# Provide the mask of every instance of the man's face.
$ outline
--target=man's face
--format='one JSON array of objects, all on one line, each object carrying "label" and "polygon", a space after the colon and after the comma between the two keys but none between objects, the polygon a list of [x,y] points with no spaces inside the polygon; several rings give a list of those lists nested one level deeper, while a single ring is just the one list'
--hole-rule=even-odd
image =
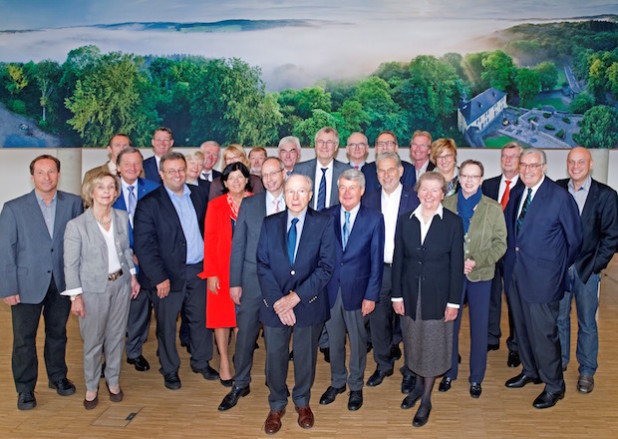
[{"label": "man's face", "polygon": [[501,167],[503,174],[508,175],[512,175],[518,172],[519,168],[519,160],[520,152],[519,148],[510,148],[506,149],[503,149],[501,153]]},{"label": "man's face", "polygon": [[107,149],[110,155],[110,160],[114,163],[116,163],[117,158],[120,152],[130,146],[129,138],[122,136],[117,135],[112,138],[109,145]]},{"label": "man's face", "polygon": [[35,188],[39,194],[51,195],[55,194],[59,180],[60,175],[54,161],[50,159],[40,159],[34,165],[34,170],[32,178]]},{"label": "man's face", "polygon": [[330,162],[333,158],[338,147],[338,140],[333,132],[328,133],[322,133],[317,137],[315,145],[316,153],[317,158],[323,163],[326,164]]},{"label": "man's face", "polygon": [[284,192],[284,197],[286,205],[292,215],[297,216],[305,209],[306,209],[312,196],[312,192],[309,183],[305,177],[298,175],[291,175],[285,183]]},{"label": "man's face", "polygon": [[151,142],[153,147],[154,152],[156,156],[160,157],[170,151],[172,147],[174,142],[171,135],[167,131],[162,131],[156,130]]},{"label": "man's face", "polygon": [[353,209],[360,204],[361,197],[364,193],[364,187],[361,188],[359,181],[340,179],[338,183],[339,195],[339,200],[342,206],[349,212]]},{"label": "man's face", "polygon": [[588,176],[592,167],[593,163],[590,153],[584,148],[580,147],[575,147],[569,153],[567,159],[567,167],[568,173],[574,183],[583,183]]},{"label": "man's face", "polygon": [[137,179],[142,171],[142,159],[139,153],[125,153],[122,157],[120,162],[118,165],[118,171],[120,175],[125,182],[129,184],[133,184]]},{"label": "man's face", "polygon": [[400,179],[403,175],[404,170],[403,166],[397,167],[397,161],[393,158],[387,158],[377,162],[377,174],[379,182],[386,193],[390,194],[399,186]]},{"label": "man's face", "polygon": [[538,184],[542,178],[546,169],[546,165],[542,164],[542,158],[541,154],[535,153],[531,153],[520,158],[520,177],[526,188],[531,188]]},{"label": "man's face", "polygon": [[413,161],[422,163],[426,162],[429,158],[431,142],[429,138],[423,135],[416,135],[412,140],[410,146],[410,155]]},{"label": "man's face", "polygon": [[163,167],[160,171],[160,175],[165,186],[173,192],[178,193],[182,191],[186,177],[186,163],[181,159],[173,159],[171,160],[167,160],[163,163]]},{"label": "man's face", "polygon": [[291,143],[287,143],[280,148],[279,153],[279,158],[284,162],[284,167],[288,170],[292,170],[294,166],[299,160],[299,154],[295,144]]},{"label": "man's face", "polygon": [[356,163],[362,163],[365,159],[367,155],[368,151],[368,142],[366,136],[360,133],[353,133],[348,139],[346,150],[351,162]]},{"label": "man's face", "polygon": [[250,152],[249,159],[251,167],[251,172],[258,174],[261,172],[262,165],[266,157],[266,153],[260,150]]},{"label": "man's face", "polygon": [[220,148],[219,146],[212,144],[208,144],[202,147],[202,151],[204,156],[203,170],[209,173],[219,160]]},{"label": "man's face", "polygon": [[285,171],[280,169],[280,164],[275,160],[268,160],[263,163],[261,171],[262,180],[266,190],[272,193],[277,193],[281,188],[284,181]]},{"label": "man's face", "polygon": [[394,136],[388,133],[383,133],[376,139],[375,144],[375,151],[376,155],[380,154],[384,152],[398,152],[398,146],[396,140]]}]

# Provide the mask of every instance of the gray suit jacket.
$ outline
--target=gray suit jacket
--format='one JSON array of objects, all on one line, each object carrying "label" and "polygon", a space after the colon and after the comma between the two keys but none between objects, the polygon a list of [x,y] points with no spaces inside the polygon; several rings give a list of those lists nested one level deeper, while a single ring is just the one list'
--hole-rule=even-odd
[{"label": "gray suit jacket", "polygon": [[[65,255],[64,260],[64,266],[67,290],[79,288],[90,293],[104,293],[108,280],[108,248],[91,209],[88,209],[85,213],[74,219],[67,224],[64,240]],[[129,245],[128,216],[126,212],[112,208],[115,245],[123,272],[122,280],[130,282],[130,269],[134,268],[133,253]]]},{"label": "gray suit jacket", "polygon": [[43,302],[53,276],[56,286],[60,292],[65,288],[63,253],[64,232],[68,222],[83,212],[83,205],[81,199],[73,194],[57,191],[56,212],[54,226],[53,237],[50,237],[34,191],[5,203],[0,218],[0,298],[19,294],[21,303],[36,304]]},{"label": "gray suit jacket", "polygon": [[[326,205],[326,208],[335,205],[339,203],[339,194],[337,185],[337,181],[341,173],[348,169],[351,169],[350,165],[346,164],[335,159],[333,161],[333,179],[331,187],[330,203]],[[309,176],[314,181],[317,164],[317,158],[296,164],[293,170],[293,173]],[[315,192],[310,202],[310,206],[313,207],[314,199],[313,197],[318,197]]]}]

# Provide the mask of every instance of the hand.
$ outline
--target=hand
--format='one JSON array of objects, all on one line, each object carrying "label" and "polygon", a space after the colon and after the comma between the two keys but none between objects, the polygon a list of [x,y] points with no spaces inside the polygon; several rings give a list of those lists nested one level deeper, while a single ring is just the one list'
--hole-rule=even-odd
[{"label": "hand", "polygon": [[171,280],[167,279],[162,282],[156,285],[157,292],[157,296],[161,299],[166,298],[170,291],[170,281]]},{"label": "hand", "polygon": [[232,300],[235,304],[239,306],[241,305],[242,287],[230,287],[230,296]]},{"label": "hand", "polygon": [[291,309],[283,313],[279,314],[278,315],[278,316],[283,324],[287,326],[294,326],[296,322],[295,314],[294,313]]},{"label": "hand", "polygon": [[218,290],[220,289],[220,285],[219,280],[217,276],[213,276],[215,277],[208,277],[207,280],[207,290],[214,294],[218,294]]},{"label": "hand", "polygon": [[135,275],[131,275],[131,299],[135,299],[138,295],[140,291],[140,286]]},{"label": "hand", "polygon": [[134,253],[133,256],[133,261],[135,266],[136,266],[140,265],[138,263],[138,259],[136,255]]},{"label": "hand", "polygon": [[445,322],[447,322],[455,320],[458,314],[458,308],[451,307],[447,306],[445,310]]},{"label": "hand", "polygon": [[396,314],[401,315],[403,316],[405,312],[405,309],[403,301],[392,301],[392,303],[393,309]]},{"label": "hand", "polygon": [[300,298],[298,296],[295,292],[291,291],[289,294],[283,297],[276,302],[273,306],[274,311],[278,314],[284,313],[292,309],[300,302]]},{"label": "hand", "polygon": [[19,294],[15,294],[15,295],[8,296],[3,299],[6,304],[10,306],[12,306],[16,305],[20,303],[20,298]]},{"label": "hand", "polygon": [[81,293],[80,295],[76,296],[75,300],[71,302],[71,312],[75,315],[79,317],[84,318],[85,316],[85,308],[83,300]]},{"label": "hand", "polygon": [[464,274],[466,275],[470,273],[475,267],[476,266],[476,262],[474,260],[470,259],[466,259],[464,262]]},{"label": "hand", "polygon": [[370,314],[375,308],[375,301],[364,299],[362,302],[362,316],[364,317]]}]

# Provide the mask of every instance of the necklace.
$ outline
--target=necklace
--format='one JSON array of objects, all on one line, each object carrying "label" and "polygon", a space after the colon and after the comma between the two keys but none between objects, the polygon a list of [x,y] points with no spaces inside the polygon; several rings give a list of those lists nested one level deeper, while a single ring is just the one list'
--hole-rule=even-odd
[{"label": "necklace", "polygon": [[95,218],[99,224],[100,224],[104,227],[105,227],[109,226],[112,220],[111,216],[106,220],[104,220],[95,216]]}]

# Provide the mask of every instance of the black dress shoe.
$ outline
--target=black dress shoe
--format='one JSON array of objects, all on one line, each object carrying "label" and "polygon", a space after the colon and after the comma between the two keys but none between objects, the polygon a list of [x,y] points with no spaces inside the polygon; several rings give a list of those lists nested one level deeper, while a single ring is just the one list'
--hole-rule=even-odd
[{"label": "black dress shoe", "polygon": [[188,341],[181,341],[181,347],[185,347],[187,351],[188,354],[191,354],[191,350],[190,345]]},{"label": "black dress shoe", "polygon": [[470,386],[470,394],[472,398],[478,398],[481,396],[482,390],[481,384],[473,382]]},{"label": "black dress shoe", "polygon": [[372,343],[367,343],[366,353],[367,351],[367,353],[372,352],[370,351],[374,348],[373,347]]},{"label": "black dress shoe", "polygon": [[428,421],[429,416],[432,408],[431,403],[421,404],[413,420],[413,427],[421,427],[425,425]]},{"label": "black dress shoe", "polygon": [[513,351],[509,351],[508,357],[507,360],[507,366],[510,367],[518,367],[521,363],[521,361],[518,353]]},{"label": "black dress shoe", "polygon": [[349,399],[348,404],[348,410],[353,411],[355,411],[361,408],[363,404],[363,395],[362,390],[358,390],[356,391],[350,391]]},{"label": "black dress shoe", "polygon": [[384,378],[393,375],[393,369],[391,369],[387,371],[382,371],[378,369],[375,370],[375,371],[370,377],[367,382],[367,386],[374,387],[379,385],[383,382]]},{"label": "black dress shoe", "polygon": [[320,352],[322,352],[323,353],[325,362],[330,363],[330,350],[327,346],[326,348],[319,348]]},{"label": "black dress shoe", "polygon": [[180,380],[177,372],[171,372],[165,375],[164,376],[164,383],[165,387],[171,390],[177,390],[181,388],[181,382]]},{"label": "black dress shoe", "polygon": [[509,388],[523,388],[526,384],[530,383],[539,384],[543,381],[538,378],[534,378],[527,376],[523,373],[522,373],[506,381],[505,386]]},{"label": "black dress shoe", "polygon": [[20,410],[29,410],[35,408],[37,405],[33,390],[29,392],[25,392],[19,393],[18,397],[17,408]]},{"label": "black dress shoe", "polygon": [[343,387],[337,388],[330,386],[327,389],[321,397],[319,403],[322,405],[327,405],[335,401],[337,395],[345,392],[346,388],[345,384]]},{"label": "black dress shoe", "polygon": [[402,356],[402,352],[399,346],[397,345],[392,345],[390,351],[390,356],[395,360],[399,360],[401,357]]},{"label": "black dress shoe", "polygon": [[499,344],[497,343],[495,344],[491,343],[487,345],[487,351],[494,351],[499,350]]},{"label": "black dress shoe", "polygon": [[409,394],[414,389],[416,382],[416,376],[414,375],[404,375],[401,385],[401,392],[404,394]]},{"label": "black dress shoe", "polygon": [[250,387],[248,386],[240,388],[234,386],[230,392],[225,396],[218,408],[219,411],[225,411],[230,409],[234,407],[237,403],[240,398],[246,396],[250,393]]},{"label": "black dress shoe", "polygon": [[553,407],[559,400],[564,398],[564,390],[560,393],[556,394],[549,392],[545,390],[533,401],[533,406],[538,409],[543,409]]},{"label": "black dress shoe", "polygon": [[228,387],[228,388],[233,386],[234,380],[233,378],[227,380],[221,379],[220,378],[220,382],[224,387]]},{"label": "black dress shoe", "polygon": [[407,395],[404,399],[401,404],[401,408],[404,409],[408,409],[412,408],[421,397],[422,396],[422,392],[414,393],[416,392],[411,392],[411,393]]},{"label": "black dress shoe", "polygon": [[439,385],[439,389],[437,389],[441,392],[446,392],[449,390],[450,390],[452,383],[452,379],[448,377],[444,376],[441,381]]},{"label": "black dress shoe", "polygon": [[55,389],[59,395],[63,396],[67,396],[71,395],[75,393],[76,389],[73,383],[65,377],[55,382],[49,381],[49,388]]},{"label": "black dress shoe", "polygon": [[147,360],[141,355],[133,359],[131,358],[127,358],[127,363],[133,365],[137,371],[146,371],[150,369],[150,366]]},{"label": "black dress shoe", "polygon": [[199,369],[192,367],[191,368],[194,373],[199,373],[203,375],[204,379],[212,381],[213,380],[221,379],[220,378],[219,373],[215,370],[209,365],[207,365],[207,366],[201,369]]}]

